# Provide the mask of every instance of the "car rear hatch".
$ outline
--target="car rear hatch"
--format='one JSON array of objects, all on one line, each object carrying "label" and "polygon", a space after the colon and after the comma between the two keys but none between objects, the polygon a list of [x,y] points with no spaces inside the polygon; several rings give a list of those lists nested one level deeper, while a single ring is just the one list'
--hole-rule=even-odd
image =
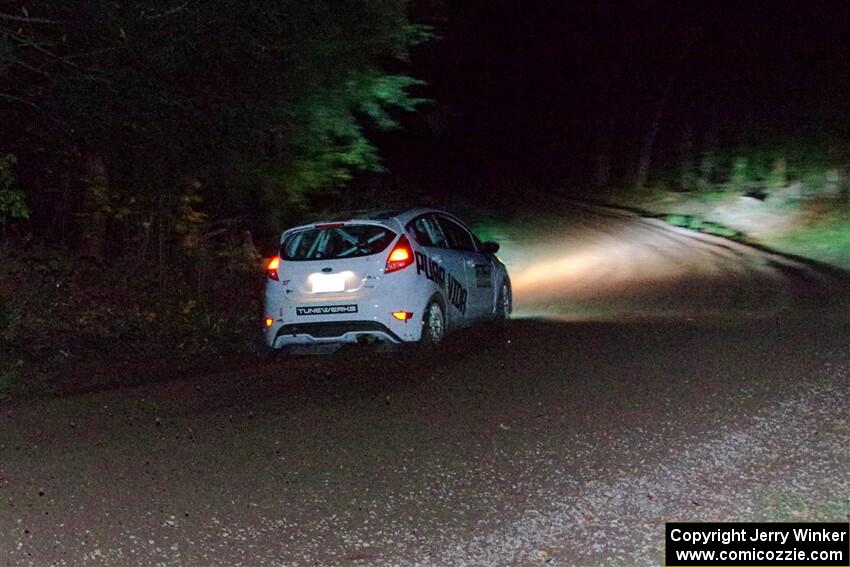
[{"label": "car rear hatch", "polygon": [[[342,315],[355,312],[351,306],[372,294],[385,266],[387,249],[397,236],[396,232],[382,224],[359,221],[340,223],[323,223],[294,229],[285,235],[281,247],[280,279],[286,290],[287,299],[305,308],[300,310],[299,316]],[[314,305],[320,303],[331,307],[323,308]],[[333,306],[340,307],[334,311]]]}]

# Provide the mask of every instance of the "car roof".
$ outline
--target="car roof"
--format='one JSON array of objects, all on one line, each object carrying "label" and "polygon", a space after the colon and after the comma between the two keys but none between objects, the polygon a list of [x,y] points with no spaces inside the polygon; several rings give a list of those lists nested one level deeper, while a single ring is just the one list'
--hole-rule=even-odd
[{"label": "car roof", "polygon": [[320,219],[300,226],[307,226],[324,223],[335,222],[345,222],[368,221],[375,222],[390,221],[394,220],[403,225],[419,215],[427,213],[441,213],[452,217],[456,216],[443,210],[427,207],[418,207],[403,210],[383,209],[369,209],[344,212],[336,215],[328,219]]},{"label": "car roof", "polygon": [[363,209],[361,210],[345,211],[334,215],[331,220],[337,222],[351,220],[386,220],[394,217],[398,215],[400,211],[393,209]]}]

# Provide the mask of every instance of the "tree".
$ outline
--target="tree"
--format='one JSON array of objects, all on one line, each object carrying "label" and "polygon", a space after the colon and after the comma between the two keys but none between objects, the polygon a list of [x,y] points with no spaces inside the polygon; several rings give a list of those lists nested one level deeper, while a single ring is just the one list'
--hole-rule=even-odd
[{"label": "tree", "polygon": [[64,156],[60,166],[78,180],[81,234],[96,254],[109,214],[129,206],[149,208],[176,202],[187,186],[201,186],[210,206],[230,210],[261,211],[272,219],[289,203],[314,190],[345,183],[355,169],[380,169],[378,153],[365,134],[366,127],[394,128],[393,108],[412,110],[420,101],[409,94],[418,81],[402,74],[387,73],[384,69],[406,59],[410,45],[424,38],[427,30],[409,23],[406,0],[337,1],[257,0],[250,2],[231,0],[159,0],[116,3],[102,0],[80,3],[46,0],[0,14],[0,121],[14,126],[0,134],[0,147],[12,148],[30,170],[40,167],[35,161],[48,154]]}]

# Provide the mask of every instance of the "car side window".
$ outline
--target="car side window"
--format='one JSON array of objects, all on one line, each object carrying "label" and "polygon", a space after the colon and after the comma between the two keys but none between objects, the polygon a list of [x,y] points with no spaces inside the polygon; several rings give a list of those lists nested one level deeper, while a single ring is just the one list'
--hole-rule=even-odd
[{"label": "car side window", "polygon": [[447,217],[440,215],[439,220],[440,224],[446,234],[450,248],[463,251],[472,252],[476,251],[475,243],[472,236],[468,230],[455,221]]},{"label": "car side window", "polygon": [[406,228],[408,232],[418,244],[425,246],[432,247],[448,248],[447,240],[441,229],[440,225],[436,223],[432,215],[423,215],[409,222]]}]

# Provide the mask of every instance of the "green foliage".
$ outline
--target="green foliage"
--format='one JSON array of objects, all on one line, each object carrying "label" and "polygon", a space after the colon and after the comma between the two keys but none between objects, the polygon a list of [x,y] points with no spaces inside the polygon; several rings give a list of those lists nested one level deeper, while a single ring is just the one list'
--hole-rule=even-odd
[{"label": "green foliage", "polygon": [[801,189],[790,193],[810,195],[850,193],[850,143],[843,134],[824,130],[815,132],[804,131],[792,136],[782,132],[756,131],[742,139],[727,139],[707,144],[694,154],[691,150],[666,163],[659,163],[654,172],[653,180],[656,185],[667,185],[675,190],[705,194],[753,194],[765,197],[797,183]]},{"label": "green foliage", "polygon": [[665,218],[666,222],[672,225],[686,228],[690,226],[690,223],[692,218],[690,215],[674,214],[668,214]]},{"label": "green foliage", "polygon": [[847,182],[840,174],[850,166],[850,144],[842,137],[823,132],[803,134],[792,137],[786,136],[776,141],[766,136],[743,143],[713,146],[705,152],[698,168],[699,186],[705,191],[717,191],[724,188],[739,191],[762,191],[768,194],[794,183],[800,183],[807,193],[821,193],[831,184],[841,190],[841,184]]},{"label": "green foliage", "polygon": [[788,182],[787,167],[787,160],[783,157],[777,157],[774,161],[773,165],[766,177],[765,181],[768,189],[773,190],[787,186]]},{"label": "green foliage", "polygon": [[211,209],[280,215],[311,192],[343,186],[357,170],[381,171],[380,156],[368,136],[370,130],[398,127],[398,112],[412,111],[424,101],[411,93],[421,82],[402,74],[385,72],[385,65],[407,60],[409,47],[429,38],[430,29],[409,22],[407,0],[334,1],[222,0],[177,3],[164,0],[71,3],[47,0],[32,9],[32,16],[57,23],[6,28],[0,20],[0,79],[16,88],[0,101],[0,123],[32,125],[0,133],[0,145],[6,137],[18,147],[48,147],[50,156],[65,156],[54,173],[80,179],[77,169],[90,155],[98,158],[108,167],[109,193],[103,201],[125,217],[173,203],[189,182],[203,184],[204,203]]},{"label": "green foliage", "polygon": [[407,89],[422,82],[403,76],[385,76],[378,73],[366,73],[353,77],[322,94],[302,101],[297,113],[302,119],[302,125],[289,140],[289,151],[295,155],[283,177],[284,186],[296,196],[312,190],[342,185],[349,180],[353,170],[381,171],[381,166],[376,149],[365,137],[360,116],[368,117],[374,126],[381,129],[392,129],[398,125],[388,110],[393,107],[411,110],[422,101],[409,96]]},{"label": "green foliage", "polygon": [[719,223],[710,221],[705,221],[700,224],[699,230],[707,233],[726,238],[738,239],[742,237],[742,236],[739,232],[734,230]]},{"label": "green foliage", "polygon": [[676,226],[727,238],[737,239],[743,237],[739,232],[716,222],[706,220],[698,216],[694,215],[680,214],[672,213],[664,216],[664,220],[670,224]]},{"label": "green foliage", "polygon": [[0,223],[5,225],[7,218],[16,219],[25,219],[29,217],[30,211],[27,206],[23,192],[15,188],[14,166],[18,162],[13,154],[0,154]]},{"label": "green foliage", "polygon": [[752,173],[750,165],[746,157],[736,157],[732,164],[732,169],[730,177],[730,183],[733,189],[739,191],[744,191],[748,182],[752,181]]},{"label": "green foliage", "polygon": [[806,222],[800,224],[778,239],[778,243],[781,248],[796,254],[814,259],[841,267],[846,270],[850,270],[850,207],[846,204],[839,206],[829,203],[809,205],[806,209],[816,208],[816,211],[806,210]]}]

